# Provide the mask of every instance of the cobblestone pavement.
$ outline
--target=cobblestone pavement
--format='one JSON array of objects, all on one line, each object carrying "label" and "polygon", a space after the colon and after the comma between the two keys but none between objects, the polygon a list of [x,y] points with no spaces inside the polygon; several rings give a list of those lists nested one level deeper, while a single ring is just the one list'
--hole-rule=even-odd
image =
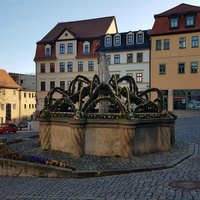
[{"label": "cobblestone pavement", "polygon": [[[133,199],[140,200],[150,200],[181,199],[179,200],[193,199],[200,200],[200,115],[188,117],[186,116],[181,117],[176,120],[176,143],[170,152],[162,154],[157,153],[149,155],[144,155],[134,160],[138,161],[133,165],[133,159],[126,159],[114,158],[112,163],[109,165],[105,165],[106,158],[97,162],[95,158],[89,165],[93,169],[102,170],[100,169],[119,168],[143,168],[143,171],[136,171],[131,173],[93,178],[70,179],[42,178],[28,178],[6,177],[0,177],[0,200],[14,200],[12,199],[29,200],[27,199],[36,200],[42,199],[47,200],[62,199],[73,200],[115,200]],[[86,163],[81,165],[84,161],[73,160],[72,158],[60,155],[60,159],[71,159],[70,162],[81,170],[85,170]],[[37,140],[34,140],[32,148],[28,149],[35,149],[27,153],[37,154],[41,155],[41,151],[34,152],[38,144]],[[29,141],[26,142],[22,150],[27,149]],[[13,146],[11,147],[20,152],[19,146]],[[166,166],[165,169],[156,168],[156,166]],[[99,167],[98,163],[102,163],[102,168]],[[149,166],[152,171],[147,171]],[[86,161],[92,158],[85,158]]]}]

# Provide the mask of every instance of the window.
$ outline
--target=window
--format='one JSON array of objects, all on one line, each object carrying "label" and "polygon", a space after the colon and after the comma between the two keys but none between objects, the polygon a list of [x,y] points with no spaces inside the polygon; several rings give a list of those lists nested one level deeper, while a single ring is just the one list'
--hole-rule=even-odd
[{"label": "window", "polygon": [[31,104],[29,104],[29,109],[31,109]]},{"label": "window", "polygon": [[178,28],[179,24],[178,25],[179,21],[178,23],[178,17],[174,17],[176,18],[171,18],[170,21],[170,28]]},{"label": "window", "polygon": [[127,63],[132,63],[133,61],[133,54],[127,54]]},{"label": "window", "polygon": [[161,75],[165,75],[166,73],[166,65],[164,64],[160,64],[159,67],[159,74]]},{"label": "window", "polygon": [[164,50],[169,50],[170,48],[170,39],[164,39]]},{"label": "window", "polygon": [[34,108],[34,104],[32,104],[32,108]]},{"label": "window", "polygon": [[60,72],[65,72],[65,62],[60,62]]},{"label": "window", "polygon": [[40,66],[40,71],[41,73],[45,73],[45,63],[41,63]]},{"label": "window", "polygon": [[194,16],[192,15],[188,16],[186,16],[186,26],[194,26]]},{"label": "window", "polygon": [[118,35],[119,36],[115,36],[114,39],[114,45],[119,46],[120,44],[120,36]]},{"label": "window", "polygon": [[16,104],[13,104],[13,109],[16,110]]},{"label": "window", "polygon": [[50,73],[54,73],[55,71],[55,64],[54,63],[50,63]]},{"label": "window", "polygon": [[156,50],[162,50],[162,40],[156,40]]},{"label": "window", "polygon": [[51,51],[50,48],[46,48],[45,56],[46,54],[46,56],[50,56],[51,55]]},{"label": "window", "polygon": [[191,62],[190,65],[191,73],[197,73],[198,71],[198,63],[196,62]]},{"label": "window", "polygon": [[65,44],[60,44],[60,54],[64,54],[65,52]]},{"label": "window", "polygon": [[46,90],[45,87],[45,82],[41,82],[41,91],[45,91]]},{"label": "window", "polygon": [[83,43],[83,53],[85,54],[89,54],[90,52],[90,43],[87,41]]},{"label": "window", "polygon": [[135,35],[132,34],[128,34],[127,37],[127,44],[129,45],[134,43],[134,39],[133,41],[134,37],[133,36]]},{"label": "window", "polygon": [[185,64],[183,63],[179,63],[178,66],[178,73],[181,74],[185,73]]},{"label": "window", "polygon": [[182,49],[182,48],[186,48],[186,38],[185,37],[181,37],[180,39],[179,37],[179,48]]},{"label": "window", "polygon": [[109,63],[110,65],[111,61],[111,56],[110,55],[106,55],[106,59],[107,63]]},{"label": "window", "polygon": [[50,81],[50,90],[54,89],[55,87],[55,81]]},{"label": "window", "polygon": [[138,33],[137,36],[137,42],[138,44],[142,44],[143,42],[143,33]]},{"label": "window", "polygon": [[195,48],[193,47],[198,47],[199,45],[199,37],[197,36],[192,36],[192,47]]},{"label": "window", "polygon": [[24,109],[26,109],[26,104],[24,104]]},{"label": "window", "polygon": [[111,46],[111,37],[110,36],[106,36],[105,41],[105,46],[107,47]]},{"label": "window", "polygon": [[29,93],[29,98],[31,98],[31,93]]},{"label": "window", "polygon": [[68,72],[73,72],[73,63],[72,62],[68,62],[67,64],[68,70]]},{"label": "window", "polygon": [[94,61],[88,61],[88,71],[94,71]]},{"label": "window", "polygon": [[120,62],[120,55],[114,55],[114,62],[115,64],[119,64]]},{"label": "window", "polygon": [[5,107],[4,104],[1,104],[1,110],[4,110]]},{"label": "window", "polygon": [[142,73],[136,73],[136,81],[137,83],[141,83],[142,81]]},{"label": "window", "polygon": [[125,75],[133,77],[133,73],[128,73]]},{"label": "window", "polygon": [[143,53],[137,53],[137,62],[143,62]]},{"label": "window", "polygon": [[83,62],[81,61],[79,62],[78,63],[78,72],[83,72]]},{"label": "window", "polygon": [[60,89],[61,87],[64,91],[65,89],[65,81],[60,81]]},{"label": "window", "polygon": [[51,47],[48,43],[45,47],[45,54],[46,56],[50,56],[51,54]]},{"label": "window", "polygon": [[73,44],[72,43],[68,43],[68,53],[73,53]]},{"label": "window", "polygon": [[26,93],[24,93],[24,98],[26,98]]}]

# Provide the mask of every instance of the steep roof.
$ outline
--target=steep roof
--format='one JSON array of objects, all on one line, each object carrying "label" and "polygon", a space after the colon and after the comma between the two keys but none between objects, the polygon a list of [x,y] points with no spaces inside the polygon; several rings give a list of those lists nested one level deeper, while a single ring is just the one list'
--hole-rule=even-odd
[{"label": "steep roof", "polygon": [[[151,36],[155,35],[178,34],[182,33],[200,31],[200,7],[182,3],[182,4],[179,5],[173,8],[159,14],[153,16],[156,18],[152,28],[149,32],[149,33]],[[185,15],[189,14],[187,13],[195,13],[195,26],[194,26],[187,28],[185,26]],[[179,17],[179,28],[175,29],[170,29],[170,16],[174,16],[172,15],[178,15]]]},{"label": "steep roof", "polygon": [[90,37],[100,37],[100,35],[106,34],[107,31],[113,20],[116,23],[115,17],[114,16],[111,16],[107,17],[91,19],[76,21],[66,22],[58,23],[42,40],[37,43],[47,43],[54,42],[65,30],[69,30],[73,35],[79,38]]},{"label": "steep roof", "polygon": [[160,17],[169,16],[176,13],[177,14],[184,14],[188,12],[200,12],[200,7],[198,6],[191,5],[183,3],[179,5],[166,11],[159,14],[154,15],[155,18]]},{"label": "steep roof", "polygon": [[9,88],[16,89],[21,88],[21,86],[17,84],[5,70],[1,69],[0,70],[0,88]]}]

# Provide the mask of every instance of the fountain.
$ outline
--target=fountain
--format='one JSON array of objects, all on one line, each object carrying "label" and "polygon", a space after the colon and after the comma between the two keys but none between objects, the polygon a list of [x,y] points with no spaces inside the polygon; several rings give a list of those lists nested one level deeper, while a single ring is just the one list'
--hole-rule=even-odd
[{"label": "fountain", "polygon": [[[133,77],[129,76],[124,76],[117,80],[115,75],[109,76],[108,64],[104,53],[100,53],[98,61],[98,74],[94,75],[93,80],[89,80],[87,77],[79,75],[72,81],[69,87],[66,91],[61,88],[57,87],[50,91],[47,95],[45,99],[44,109],[40,113],[39,119],[40,123],[39,131],[41,147],[44,150],[54,150],[69,153],[73,156],[81,156],[85,154],[99,156],[118,156],[128,158],[140,154],[158,151],[169,151],[175,140],[175,129],[174,127],[176,116],[166,109],[166,102],[160,90],[156,88],[150,88],[144,91],[138,91],[138,88]],[[151,92],[158,92],[158,98],[153,101],[148,100]],[[128,86],[124,87],[119,85],[125,80]],[[62,96],[58,99],[53,96],[58,93]]]}]

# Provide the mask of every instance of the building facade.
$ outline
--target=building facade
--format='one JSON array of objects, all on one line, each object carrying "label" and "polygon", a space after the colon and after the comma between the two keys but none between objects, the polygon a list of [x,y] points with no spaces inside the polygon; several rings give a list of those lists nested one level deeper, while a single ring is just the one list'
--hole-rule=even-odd
[{"label": "building facade", "polygon": [[[90,79],[92,79],[94,75],[98,73],[98,63],[97,65],[98,52],[95,50],[98,48],[100,40],[100,36],[108,33],[112,34],[117,32],[116,18],[112,16],[110,17],[99,18],[93,19],[70,22],[58,23],[41,41],[37,42],[36,52],[34,60],[36,67],[36,79],[37,101],[37,111],[39,112],[44,106],[44,99],[49,91],[55,87],[60,87],[66,90],[73,79],[78,75],[83,75]],[[59,94],[55,94],[54,98],[60,98]]]},{"label": "building facade", "polygon": [[[126,75],[132,76],[135,80],[140,91],[149,88],[149,74],[150,52],[150,42],[148,32],[148,30],[138,31],[132,31],[121,33],[112,34],[108,34],[101,36],[99,52],[106,52],[106,57],[109,62],[109,71],[111,77],[114,73],[117,79]],[[126,86],[127,84],[125,81],[121,83],[121,86]]]},{"label": "building facade", "polygon": [[[168,110],[194,110],[200,109],[200,86],[199,82],[200,78],[200,72],[199,68],[200,62],[200,46],[199,42],[200,34],[200,7],[186,4],[183,3],[171,9],[159,14],[155,15],[155,23],[150,31],[151,45],[151,53],[150,76],[151,78],[150,83],[150,87],[154,87],[159,88],[167,99],[168,105]],[[151,97],[155,100],[156,94],[153,93]]]},{"label": "building facade", "polygon": [[0,83],[0,123],[14,122],[18,123],[19,121],[26,120],[31,120],[33,117],[34,112],[35,114],[36,108],[35,91],[31,91],[23,90],[19,84],[17,84],[5,70],[0,69],[0,78],[1,76]]}]

